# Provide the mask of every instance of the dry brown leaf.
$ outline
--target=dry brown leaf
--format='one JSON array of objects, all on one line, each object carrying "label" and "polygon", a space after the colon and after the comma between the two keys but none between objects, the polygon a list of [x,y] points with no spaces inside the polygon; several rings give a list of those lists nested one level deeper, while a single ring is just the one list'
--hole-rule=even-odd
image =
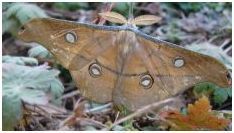
[{"label": "dry brown leaf", "polygon": [[123,24],[127,23],[127,21],[125,17],[118,13],[114,12],[106,12],[102,13],[99,13],[100,16],[105,19],[111,22],[116,23]]},{"label": "dry brown leaf", "polygon": [[143,15],[136,17],[132,22],[133,24],[138,25],[151,25],[160,21],[161,19],[161,17],[159,17],[152,15]]},{"label": "dry brown leaf", "polygon": [[76,124],[76,120],[77,118],[81,118],[85,116],[85,110],[84,112],[85,108],[85,103],[86,103],[85,101],[81,102],[77,101],[77,103],[75,105],[73,112],[73,114],[72,114],[61,123],[61,127],[66,126],[71,126]]},{"label": "dry brown leaf", "polygon": [[223,118],[219,118],[213,114],[213,113],[211,110],[211,106],[209,101],[207,97],[204,96],[201,98],[192,105],[193,104],[189,104],[188,107],[188,114],[186,115],[181,114],[180,112],[175,110],[171,110],[166,112],[161,113],[162,118],[163,117],[170,122],[176,125],[176,126],[172,127],[176,130],[224,130],[225,126],[226,128],[230,122],[229,120]]}]

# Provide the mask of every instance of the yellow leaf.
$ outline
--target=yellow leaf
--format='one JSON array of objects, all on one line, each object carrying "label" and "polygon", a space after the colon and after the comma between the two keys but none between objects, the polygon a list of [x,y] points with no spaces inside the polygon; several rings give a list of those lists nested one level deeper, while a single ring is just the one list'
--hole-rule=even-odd
[{"label": "yellow leaf", "polygon": [[207,97],[204,96],[201,98],[193,104],[189,104],[188,107],[188,114],[186,115],[181,115],[179,111],[173,110],[168,111],[161,114],[162,117],[176,125],[174,128],[176,130],[222,130],[226,127],[227,127],[230,122],[229,120],[223,118],[219,118],[212,112],[210,103]]},{"label": "yellow leaf", "polygon": [[132,22],[133,24],[138,25],[151,25],[160,21],[161,19],[161,17],[159,17],[152,15],[141,15],[143,16],[139,16],[135,18]]},{"label": "yellow leaf", "polygon": [[127,23],[127,21],[125,17],[118,13],[114,12],[106,12],[102,13],[99,13],[100,16],[105,19],[111,22],[116,23],[123,24]]}]

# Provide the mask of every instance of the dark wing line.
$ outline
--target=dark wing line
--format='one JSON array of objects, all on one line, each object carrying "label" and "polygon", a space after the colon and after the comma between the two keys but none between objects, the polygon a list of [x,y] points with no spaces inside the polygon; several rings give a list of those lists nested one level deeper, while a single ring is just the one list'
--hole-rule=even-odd
[{"label": "dark wing line", "polygon": [[133,74],[129,73],[122,73],[118,71],[108,67],[109,66],[106,66],[98,61],[98,59],[96,59],[96,62],[102,67],[110,71],[111,72],[116,74],[117,75],[123,74],[121,75],[123,76],[130,77],[135,76],[139,76],[147,73],[147,70],[146,72],[138,73],[131,73]]},{"label": "dark wing line", "polygon": [[[81,64],[76,66],[75,70],[78,70],[82,68],[95,59],[102,55],[104,52],[105,51],[115,46],[114,41],[109,43],[101,43],[99,39],[100,38],[96,38],[95,35],[91,35],[94,36],[89,38],[91,38],[88,44],[86,44],[83,48],[82,47],[78,53],[80,55],[82,55],[83,59],[86,59],[83,62],[79,61],[76,59],[72,60],[73,61],[74,61],[77,60],[77,61],[77,63],[83,63]],[[86,49],[89,49],[89,52],[86,51]],[[73,57],[76,58],[76,57],[77,56]],[[114,39],[109,39],[112,40]],[[92,43],[95,42],[97,43]],[[94,34],[93,32],[92,34]],[[113,38],[112,36],[111,38]]]}]

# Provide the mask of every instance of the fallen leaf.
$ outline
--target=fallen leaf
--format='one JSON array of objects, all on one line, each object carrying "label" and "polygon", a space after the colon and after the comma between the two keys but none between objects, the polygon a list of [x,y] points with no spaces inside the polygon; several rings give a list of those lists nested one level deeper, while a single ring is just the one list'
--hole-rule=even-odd
[{"label": "fallen leaf", "polygon": [[85,110],[84,112],[85,108],[85,103],[87,102],[83,101],[84,102],[77,101],[76,105],[75,106],[72,114],[61,123],[61,127],[66,126],[70,126],[75,125],[77,121],[76,122],[77,118],[81,118],[85,116]]},{"label": "fallen leaf", "polygon": [[171,123],[172,129],[177,130],[224,130],[225,126],[226,128],[230,122],[229,120],[222,118],[218,118],[218,117],[214,115],[213,111],[211,110],[211,106],[209,101],[207,97],[204,96],[201,98],[193,104],[189,104],[187,110],[188,110],[187,115],[184,115],[179,112],[180,111],[175,110],[171,110],[164,112],[160,113],[160,116],[165,119]]}]

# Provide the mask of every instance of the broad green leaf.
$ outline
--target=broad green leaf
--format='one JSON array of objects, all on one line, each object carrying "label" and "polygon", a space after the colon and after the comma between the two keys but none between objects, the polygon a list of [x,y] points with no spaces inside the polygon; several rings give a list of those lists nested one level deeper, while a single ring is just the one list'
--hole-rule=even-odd
[{"label": "broad green leaf", "polygon": [[204,82],[206,83],[201,83],[196,85],[193,89],[193,91],[196,97],[198,98],[204,95],[208,97],[212,97],[213,102],[219,105],[219,106],[224,102],[228,99],[227,98],[232,96],[232,92],[231,88],[221,88],[212,83],[208,82]]},{"label": "broad green leaf", "polygon": [[34,4],[24,3],[14,3],[10,4],[6,7],[4,12],[3,13],[3,33],[8,32],[15,36],[18,34],[16,34],[20,26],[24,24],[30,20],[34,18],[41,18],[48,17],[44,11],[41,8]]},{"label": "broad green leaf", "polygon": [[17,57],[11,56],[5,55],[7,56],[2,56],[2,62],[5,63],[11,63],[19,65],[38,65],[38,63],[37,59],[28,57]]},{"label": "broad green leaf", "polygon": [[[22,100],[30,104],[36,104],[43,105],[47,104],[49,100],[45,93],[43,91],[30,89],[24,89],[26,88],[22,89],[21,88],[20,92],[17,93],[20,95],[21,100]],[[27,93],[24,92],[27,91]]]},{"label": "broad green leaf", "polygon": [[13,128],[21,117],[22,112],[21,108],[22,101],[32,104],[41,104],[45,105],[50,101],[53,103],[59,103],[59,98],[62,94],[64,88],[62,84],[58,78],[59,70],[48,70],[48,66],[39,66],[35,67],[23,66],[10,63],[3,63],[2,68],[3,75],[2,79],[3,87],[3,129],[6,130],[13,130]]},{"label": "broad green leaf", "polygon": [[228,88],[227,91],[228,96],[231,97],[232,97],[232,89],[230,88]]},{"label": "broad green leaf", "polygon": [[28,51],[28,53],[30,57],[41,58],[51,58],[52,57],[52,53],[51,55],[50,53],[47,49],[40,45],[33,47]]},{"label": "broad green leaf", "polygon": [[3,124],[2,126],[4,131],[9,130],[13,130],[13,128],[17,123],[17,122],[21,117],[22,111],[21,113],[22,107],[22,103],[21,103],[19,95],[10,90],[4,90],[2,96],[2,120]]},{"label": "broad green leaf", "polygon": [[193,90],[195,94],[196,95],[200,96],[204,95],[208,96],[212,94],[216,86],[215,85],[215,84],[207,82],[203,83],[200,83],[196,85],[195,86],[193,89]]},{"label": "broad green leaf", "polygon": [[214,95],[213,93],[214,97],[213,95],[214,101],[215,103],[219,105],[220,105],[227,100],[228,96],[228,92],[226,91],[229,89],[222,88],[218,88],[214,91]]},{"label": "broad green leaf", "polygon": [[61,10],[71,11],[75,11],[82,8],[83,9],[85,9],[89,7],[88,3],[86,2],[57,2],[53,4],[53,7],[58,9]]},{"label": "broad green leaf", "polygon": [[22,24],[26,23],[29,20],[34,18],[43,17],[47,17],[47,16],[43,10],[36,5],[35,4],[23,3],[16,3],[12,4],[12,6],[8,8],[7,13],[8,14],[6,14],[8,18],[12,17],[16,17],[19,21]]},{"label": "broad green leaf", "polygon": [[125,16],[129,15],[128,14],[129,6],[127,2],[119,2],[115,3],[113,7],[113,11],[118,12]]}]

